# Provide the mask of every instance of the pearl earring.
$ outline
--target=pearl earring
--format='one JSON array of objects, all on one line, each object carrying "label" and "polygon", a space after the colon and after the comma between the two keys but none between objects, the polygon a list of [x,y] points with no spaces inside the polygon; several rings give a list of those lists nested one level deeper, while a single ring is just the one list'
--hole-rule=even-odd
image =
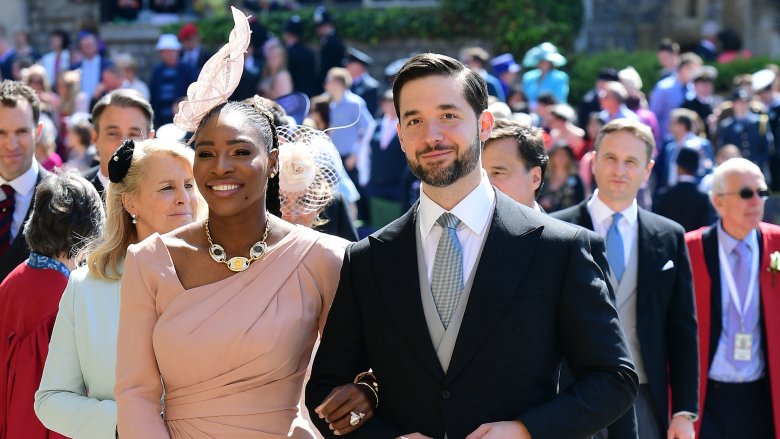
[{"label": "pearl earring", "polygon": [[131,213],[132,220],[132,224],[137,224],[137,219],[136,221],[137,215],[135,213]]}]

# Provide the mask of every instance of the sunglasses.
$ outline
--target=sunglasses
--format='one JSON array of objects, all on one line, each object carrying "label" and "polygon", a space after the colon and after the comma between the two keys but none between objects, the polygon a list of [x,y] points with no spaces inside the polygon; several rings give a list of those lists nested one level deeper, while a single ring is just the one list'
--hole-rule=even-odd
[{"label": "sunglasses", "polygon": [[737,192],[725,193],[717,194],[720,195],[738,195],[741,199],[748,200],[753,198],[757,194],[759,198],[764,199],[768,198],[771,194],[770,190],[766,188],[758,189],[754,190],[749,188],[743,188]]}]

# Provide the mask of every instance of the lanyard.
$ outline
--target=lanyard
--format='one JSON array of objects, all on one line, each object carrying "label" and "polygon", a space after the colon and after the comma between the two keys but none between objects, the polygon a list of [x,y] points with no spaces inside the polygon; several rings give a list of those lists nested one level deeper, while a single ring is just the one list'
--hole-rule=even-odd
[{"label": "lanyard", "polygon": [[739,297],[730,265],[723,248],[723,244],[719,243],[718,247],[720,260],[721,270],[727,284],[729,293],[740,319],[741,330],[744,331],[745,327],[744,317],[755,295],[757,274],[759,261],[759,257],[757,249],[753,250],[749,283],[745,303],[741,303]]}]

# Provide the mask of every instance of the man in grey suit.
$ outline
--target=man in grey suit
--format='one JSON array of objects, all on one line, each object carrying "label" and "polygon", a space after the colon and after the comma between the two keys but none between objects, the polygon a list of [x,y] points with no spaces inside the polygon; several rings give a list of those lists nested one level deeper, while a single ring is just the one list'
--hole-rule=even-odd
[{"label": "man in grey suit", "polygon": [[[611,272],[609,279],[615,290],[620,323],[627,337],[639,377],[640,389],[635,407],[639,438],[693,439],[693,423],[698,413],[698,333],[692,286],[692,274],[682,227],[672,221],[637,207],[636,194],[650,175],[653,165],[652,155],[655,145],[652,133],[646,125],[631,119],[617,119],[604,126],[594,142],[593,171],[598,187],[592,198],[576,206],[554,213],[554,217],[594,230],[606,239],[607,257]],[[635,420],[625,416],[609,429],[609,438],[630,437],[627,433]]]},{"label": "man in grey suit", "polygon": [[[394,83],[394,103],[399,116],[398,135],[412,171],[422,180],[420,200],[410,211],[378,232],[348,248],[335,297],[307,387],[306,402],[317,428],[328,439],[347,428],[359,426],[350,437],[375,439],[416,438],[581,438],[594,433],[621,416],[631,405],[636,394],[637,379],[602,272],[592,259],[586,231],[557,221],[517,203],[492,187],[481,167],[481,146],[490,135],[494,118],[487,108],[487,86],[483,78],[450,57],[424,53],[408,60]],[[359,372],[372,369],[378,382],[376,414],[366,421],[362,412],[339,413],[339,387],[351,382]],[[558,371],[565,357],[575,381],[567,390],[558,394]]]}]

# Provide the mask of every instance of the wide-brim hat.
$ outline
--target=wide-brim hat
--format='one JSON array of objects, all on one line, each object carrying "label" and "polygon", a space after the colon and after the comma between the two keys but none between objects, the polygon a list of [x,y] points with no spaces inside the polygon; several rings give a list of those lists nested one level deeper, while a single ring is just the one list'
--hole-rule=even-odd
[{"label": "wide-brim hat", "polygon": [[570,105],[566,104],[556,104],[548,107],[548,109],[551,115],[569,122],[574,122],[577,116],[575,111]]},{"label": "wide-brim hat", "polygon": [[752,88],[754,92],[759,92],[768,91],[775,80],[777,76],[773,70],[769,69],[762,69],[752,75]]},{"label": "wide-brim hat", "polygon": [[295,92],[280,97],[274,100],[284,109],[288,116],[294,119],[298,125],[302,124],[309,112],[310,106],[310,100],[306,94],[299,92]]},{"label": "wide-brim hat", "polygon": [[708,81],[713,82],[718,76],[718,72],[716,68],[712,66],[706,65],[697,68],[691,75],[691,80],[695,82],[698,81]]},{"label": "wide-brim hat", "polygon": [[178,51],[182,49],[182,46],[178,39],[176,35],[172,34],[162,34],[159,38],[157,43],[155,47],[157,51],[166,50],[176,50]]},{"label": "wide-brim hat", "polygon": [[545,42],[527,51],[523,59],[523,65],[526,67],[535,67],[542,61],[549,61],[553,66],[558,67],[565,65],[567,61],[565,57],[559,53],[557,47],[551,43]]},{"label": "wide-brim hat", "polygon": [[515,59],[511,53],[505,53],[495,57],[490,61],[494,74],[498,75],[502,74],[506,72],[519,72],[521,69],[520,65],[516,63]]}]

